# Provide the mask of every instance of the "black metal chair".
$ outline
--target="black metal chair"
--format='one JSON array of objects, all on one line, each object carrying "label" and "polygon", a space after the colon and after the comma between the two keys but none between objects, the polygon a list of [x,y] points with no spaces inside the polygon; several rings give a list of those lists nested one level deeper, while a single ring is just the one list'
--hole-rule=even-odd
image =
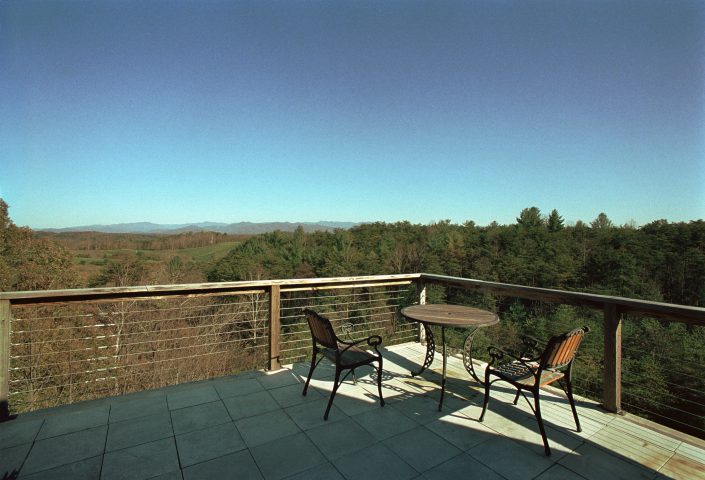
[{"label": "black metal chair", "polygon": [[[383,408],[385,403],[382,394],[381,384],[383,359],[377,347],[382,344],[382,337],[375,335],[356,341],[344,341],[337,337],[329,320],[310,309],[305,309],[303,312],[307,319],[312,335],[313,349],[310,370],[302,394],[306,395],[313,372],[323,358],[327,358],[335,364],[335,377],[333,387],[323,419],[327,420],[336,392],[348,374],[352,373],[354,378],[354,370],[360,366],[377,364],[377,379],[380,403]],[[358,347],[363,344],[372,347],[375,353],[369,352]],[[341,375],[344,370],[349,370],[342,379]],[[321,358],[317,360],[318,353],[322,354]]]},{"label": "black metal chair", "polygon": [[[506,381],[518,389],[513,403],[516,405],[520,395],[524,396],[531,407],[537,419],[544,444],[546,457],[551,454],[540,410],[539,393],[541,387],[559,381],[569,401],[576,425],[577,431],[581,429],[573,397],[571,380],[573,363],[577,352],[585,334],[590,329],[586,326],[550,338],[542,352],[536,356],[534,352],[538,352],[538,341],[531,337],[523,337],[525,347],[524,352],[517,356],[493,346],[489,347],[489,352],[491,360],[486,369],[485,376],[485,395],[483,408],[479,421],[482,422],[488,406],[491,384],[500,381]],[[534,398],[534,406],[523,392],[528,391],[532,393]],[[510,358],[507,362],[496,364],[506,357]]]}]

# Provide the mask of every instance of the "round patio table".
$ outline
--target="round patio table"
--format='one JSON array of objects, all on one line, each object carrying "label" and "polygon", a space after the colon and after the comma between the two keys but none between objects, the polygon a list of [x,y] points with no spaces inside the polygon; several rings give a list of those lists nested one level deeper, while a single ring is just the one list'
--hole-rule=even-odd
[{"label": "round patio table", "polygon": [[429,326],[441,326],[441,337],[443,364],[441,390],[439,405],[439,412],[442,407],[445,389],[447,356],[446,352],[445,327],[451,327],[468,329],[469,331],[464,343],[463,358],[465,368],[476,381],[484,385],[483,381],[476,374],[472,361],[472,343],[474,335],[481,328],[497,324],[499,320],[498,316],[491,312],[477,308],[457,305],[435,304],[422,304],[406,307],[401,310],[401,314],[410,320],[420,322],[423,326],[425,331],[427,348],[424,363],[418,371],[410,373],[414,376],[420,375],[432,364],[435,352],[435,342],[433,333]]}]

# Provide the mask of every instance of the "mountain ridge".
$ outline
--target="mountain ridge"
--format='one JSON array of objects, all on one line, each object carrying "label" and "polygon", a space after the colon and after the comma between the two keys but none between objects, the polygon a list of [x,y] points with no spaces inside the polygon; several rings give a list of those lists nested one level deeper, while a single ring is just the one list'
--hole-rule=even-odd
[{"label": "mountain ridge", "polygon": [[68,232],[132,233],[153,234],[174,234],[190,232],[211,231],[232,234],[254,234],[265,233],[279,230],[280,231],[292,232],[300,226],[307,232],[318,231],[331,231],[339,229],[348,229],[360,224],[352,222],[326,221],[312,222],[240,222],[230,223],[205,221],[205,222],[174,224],[163,224],[148,222],[137,222],[113,224],[98,224],[59,228],[48,228],[34,229],[37,231],[57,233]]}]

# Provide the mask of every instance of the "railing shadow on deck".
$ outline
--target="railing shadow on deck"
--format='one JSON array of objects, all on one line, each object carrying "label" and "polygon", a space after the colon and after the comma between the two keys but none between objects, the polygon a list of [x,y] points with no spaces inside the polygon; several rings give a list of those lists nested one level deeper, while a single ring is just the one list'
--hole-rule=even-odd
[{"label": "railing shadow on deck", "polygon": [[[434,433],[492,470],[505,468],[528,478],[541,478],[544,474],[551,478],[565,478],[580,474],[587,478],[684,478],[659,471],[668,460],[653,468],[612,450],[590,437],[620,416],[607,411],[595,402],[577,397],[576,402],[584,429],[582,434],[575,431],[575,426],[567,399],[556,392],[541,397],[544,420],[553,454],[546,458],[537,422],[533,413],[512,404],[516,390],[500,383],[493,386],[489,409],[484,422],[479,421],[485,390],[467,374],[464,379],[449,378],[442,410],[438,411],[441,374],[429,368],[419,376],[414,376],[409,372],[419,367],[417,362],[386,349],[382,351],[385,360],[405,369],[406,373],[385,370],[383,376],[383,395],[394,394],[387,402],[387,406],[404,411]],[[364,396],[371,402],[377,401],[375,372],[370,369],[367,374],[358,378],[358,383],[367,387],[368,391]],[[403,382],[418,392],[394,386],[393,382]],[[644,448],[634,438],[634,449]],[[350,395],[347,401],[362,401]],[[339,391],[336,398],[347,395]],[[326,396],[330,390],[324,389],[322,393]]]}]

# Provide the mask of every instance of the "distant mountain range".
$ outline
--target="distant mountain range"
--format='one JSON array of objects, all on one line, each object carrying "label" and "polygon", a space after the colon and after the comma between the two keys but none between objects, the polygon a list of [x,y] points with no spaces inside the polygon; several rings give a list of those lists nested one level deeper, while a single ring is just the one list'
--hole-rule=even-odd
[{"label": "distant mountain range", "polygon": [[189,224],[159,224],[148,222],[127,223],[103,225],[93,225],[59,228],[35,229],[41,231],[58,233],[65,232],[83,232],[90,231],[108,233],[172,234],[188,232],[211,231],[232,234],[257,234],[275,231],[293,232],[300,225],[306,232],[319,231],[332,231],[338,229],[348,229],[359,224],[350,222],[321,221],[319,222],[280,222],[258,223],[247,222],[231,223],[204,222]]}]

